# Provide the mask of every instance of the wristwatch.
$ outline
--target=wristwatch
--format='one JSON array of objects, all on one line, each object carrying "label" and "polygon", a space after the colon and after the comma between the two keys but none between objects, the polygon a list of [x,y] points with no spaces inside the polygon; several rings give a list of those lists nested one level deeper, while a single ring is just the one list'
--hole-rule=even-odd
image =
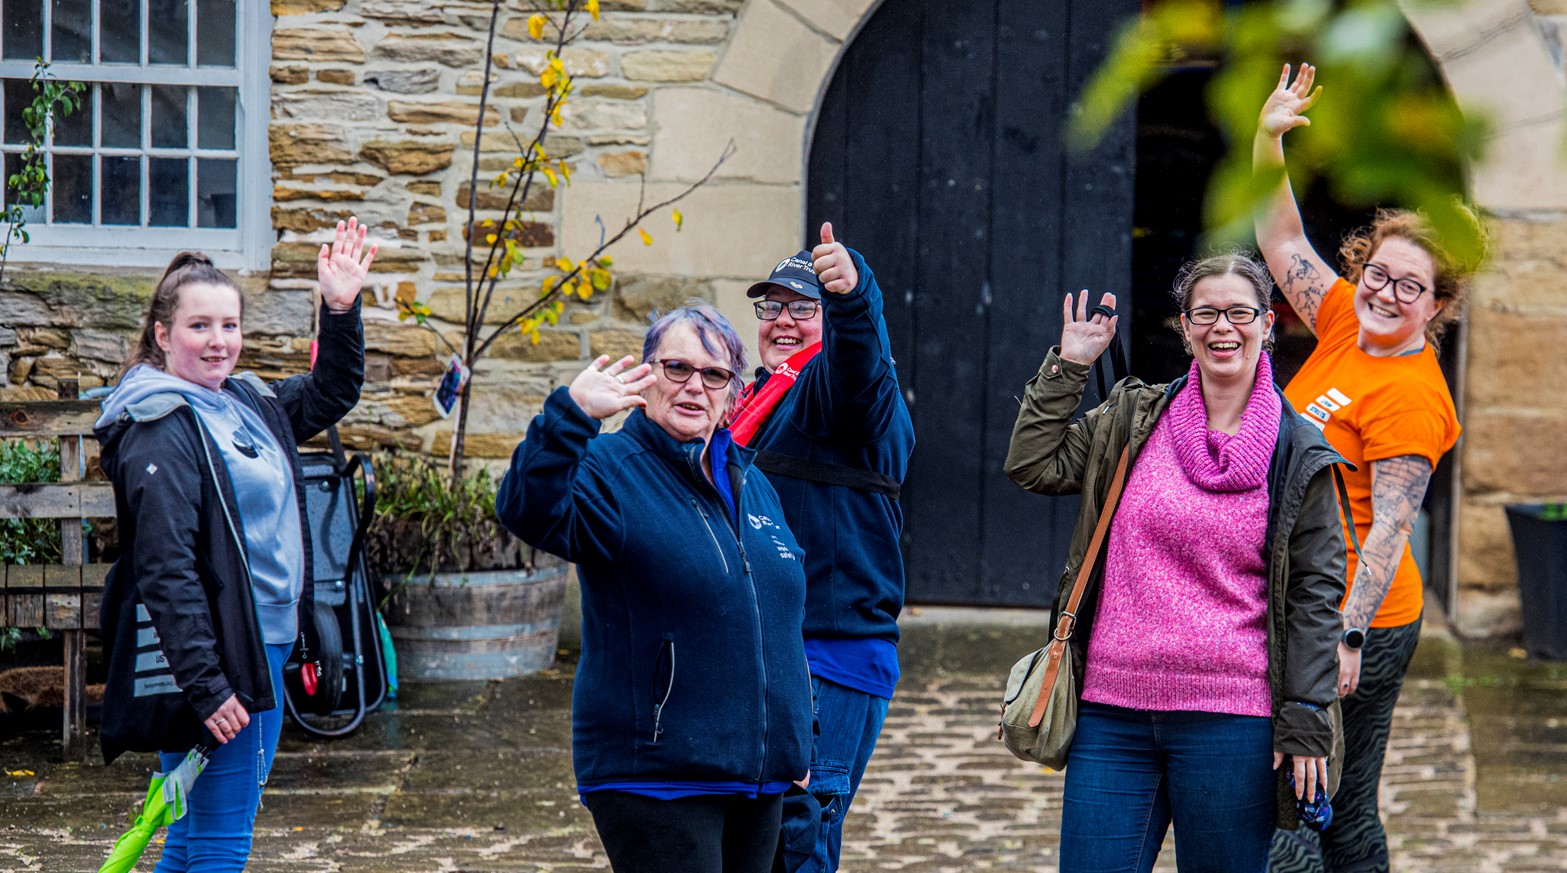
[{"label": "wristwatch", "polygon": [[1366,638],[1366,633],[1363,629],[1351,627],[1346,629],[1341,636],[1341,641],[1344,646],[1352,651],[1359,651],[1364,645]]}]

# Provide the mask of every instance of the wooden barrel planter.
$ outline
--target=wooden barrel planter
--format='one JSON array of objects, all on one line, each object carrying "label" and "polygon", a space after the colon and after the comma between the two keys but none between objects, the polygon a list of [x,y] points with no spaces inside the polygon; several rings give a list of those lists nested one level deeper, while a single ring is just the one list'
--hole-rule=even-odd
[{"label": "wooden barrel planter", "polygon": [[411,681],[455,681],[501,679],[525,675],[552,667],[555,658],[567,577],[565,564],[553,561],[527,569],[438,574],[428,581],[389,580],[393,593],[385,615],[396,647],[399,677]]}]

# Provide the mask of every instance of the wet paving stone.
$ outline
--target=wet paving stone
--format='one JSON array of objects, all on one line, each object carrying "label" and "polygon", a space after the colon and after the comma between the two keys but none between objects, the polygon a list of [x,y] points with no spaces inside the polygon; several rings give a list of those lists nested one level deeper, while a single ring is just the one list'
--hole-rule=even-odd
[{"label": "wet paving stone", "polygon": [[[400,873],[606,870],[607,866],[589,816],[576,797],[570,765],[570,663],[551,673],[510,682],[406,686],[396,708],[371,716],[361,730],[343,740],[321,741],[287,730],[258,818],[252,869],[261,873]],[[1567,873],[1567,667],[1519,661],[1499,652],[1423,643],[1397,711],[1380,793],[1396,873]],[[1064,775],[1012,758],[994,737],[997,682],[1038,629],[1007,627],[952,636],[915,632],[904,650],[905,679],[847,825],[843,870],[917,872],[1054,870]],[[131,754],[114,763],[61,764],[58,739],[43,729],[0,739],[0,872],[95,870],[139,801],[156,758]],[[1173,837],[1167,840],[1156,870],[1174,871]],[[160,849],[155,842],[140,868],[149,871]]]}]

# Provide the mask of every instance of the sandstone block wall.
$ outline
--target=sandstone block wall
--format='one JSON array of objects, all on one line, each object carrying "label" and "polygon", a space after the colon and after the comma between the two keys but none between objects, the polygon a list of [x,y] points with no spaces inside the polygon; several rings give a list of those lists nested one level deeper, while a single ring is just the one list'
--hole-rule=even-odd
[{"label": "sandstone block wall", "polygon": [[[527,204],[529,263],[501,292],[514,304],[528,299],[544,274],[537,265],[562,255],[578,259],[597,243],[599,223],[616,230],[635,204],[645,174],[649,198],[673,193],[701,177],[731,139],[739,150],[688,203],[680,234],[663,214],[651,218],[652,248],[632,240],[618,248],[613,291],[575,308],[535,346],[515,334],[498,343],[476,377],[469,455],[505,458],[547,392],[595,354],[633,351],[648,312],[695,295],[713,300],[751,334],[743,288],[802,243],[807,127],[844,43],[875,6],[873,0],[603,0],[604,15],[562,59],[578,80],[563,126],[549,136],[548,149],[575,162],[572,187],[534,191]],[[315,251],[337,218],[357,213],[383,243],[367,312],[368,376],[364,400],[345,427],[351,439],[446,451],[450,436],[429,398],[446,352],[434,334],[395,320],[394,299],[426,301],[450,337],[462,316],[462,226],[468,201],[487,4],[470,0],[273,0],[270,142],[273,224],[278,234],[269,274],[246,277],[248,350],[242,364],[274,377],[306,367]],[[1494,265],[1476,283],[1469,316],[1461,399],[1467,432],[1460,446],[1457,625],[1479,635],[1511,632],[1520,623],[1516,576],[1502,508],[1508,502],[1567,498],[1567,282],[1567,171],[1563,165],[1567,0],[1465,0],[1455,5],[1408,3],[1405,11],[1466,111],[1486,112],[1496,130],[1488,160],[1473,169],[1474,195],[1495,221]],[[12,266],[10,287],[0,288],[0,395],[52,396],[58,378],[79,374],[87,387],[113,377],[156,277],[106,266],[101,270],[68,273]],[[525,4],[508,0],[499,36],[476,197],[482,215],[503,203],[486,182],[516,154],[508,131],[532,131],[543,97],[536,78],[545,48],[527,37]]]}]

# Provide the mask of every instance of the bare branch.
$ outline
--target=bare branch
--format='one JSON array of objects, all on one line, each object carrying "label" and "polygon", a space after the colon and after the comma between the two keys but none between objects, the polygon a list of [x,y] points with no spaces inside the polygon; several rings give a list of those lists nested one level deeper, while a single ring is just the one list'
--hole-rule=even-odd
[{"label": "bare branch", "polygon": [[490,87],[490,74],[493,61],[494,44],[502,0],[493,0],[488,32],[479,108],[470,179],[468,211],[468,232],[465,236],[465,311],[464,315],[465,335],[465,346],[471,349],[474,330],[474,311],[472,266],[473,232],[476,208],[478,176],[485,114]]},{"label": "bare branch", "polygon": [[605,251],[627,235],[649,215],[679,202],[712,179],[722,165],[738,151],[735,142],[731,139],[715,162],[702,177],[677,194],[649,207],[643,207],[639,195],[639,209],[618,233],[603,242],[588,256],[577,262],[573,269],[562,276],[552,290],[516,313],[490,333],[475,350],[473,360],[477,361],[501,335],[562,295],[565,288],[580,275],[583,265],[595,262]]},{"label": "bare branch", "polygon": [[[500,277],[500,271],[496,266],[496,255],[503,247],[506,223],[521,211],[521,205],[525,205],[538,171],[536,157],[548,132],[554,111],[564,102],[570,88],[552,92],[547,96],[539,129],[531,144],[522,148],[523,163],[534,162],[533,167],[518,172],[501,219],[501,228],[489,249],[476,293],[471,276],[471,258],[467,266],[470,271],[466,297],[473,302],[478,312],[469,319],[469,336],[477,334],[486,316]],[[566,35],[571,17],[578,11],[579,0],[570,0],[557,31],[557,39],[554,49],[555,58],[560,58],[567,41]],[[464,361],[471,367],[483,353],[474,350]],[[470,210],[468,232],[469,244],[476,230]],[[482,114],[475,144],[476,156],[482,134]],[[476,188],[470,187],[470,206],[476,197]]]}]

